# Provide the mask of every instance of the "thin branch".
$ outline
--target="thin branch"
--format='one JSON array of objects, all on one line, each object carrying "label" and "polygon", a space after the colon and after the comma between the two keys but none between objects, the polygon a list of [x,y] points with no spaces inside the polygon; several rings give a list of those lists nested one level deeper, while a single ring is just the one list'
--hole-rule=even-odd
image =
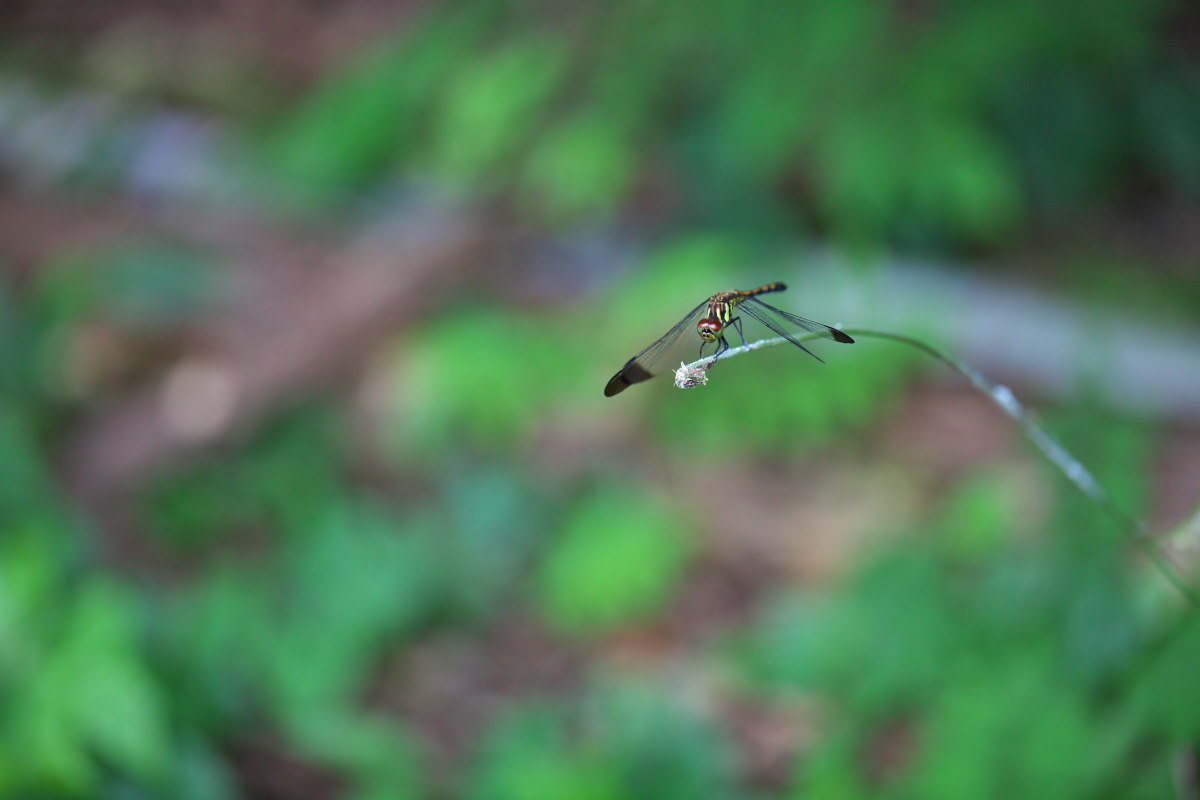
[{"label": "thin branch", "polygon": [[[1084,495],[1103,510],[1123,529],[1127,532],[1165,578],[1194,606],[1200,605],[1200,601],[1189,584],[1177,575],[1156,545],[1143,524],[1131,517],[1115,505],[1108,494],[1088,469],[1045,429],[1039,424],[1008,387],[991,381],[964,362],[924,342],[905,335],[867,329],[850,329],[845,332],[853,336],[892,340],[915,348],[939,361],[964,377],[981,392],[987,396],[1018,425],[1025,437]],[[787,343],[786,339],[775,337],[728,349],[719,355],[706,357],[680,367],[676,374],[676,385],[682,388],[693,388],[706,382],[707,372],[716,361],[747,353],[764,347]],[[796,336],[800,342],[818,338],[814,333]]]}]

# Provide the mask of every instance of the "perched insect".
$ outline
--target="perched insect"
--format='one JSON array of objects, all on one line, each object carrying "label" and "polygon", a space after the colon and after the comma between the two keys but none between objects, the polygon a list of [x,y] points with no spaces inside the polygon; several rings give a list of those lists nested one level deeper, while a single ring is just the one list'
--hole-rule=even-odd
[{"label": "perched insect", "polygon": [[608,381],[604,391],[605,396],[614,396],[630,386],[656,376],[656,368],[694,320],[701,341],[700,350],[701,358],[706,344],[717,343],[716,356],[730,347],[723,331],[731,325],[745,344],[741,318],[736,312],[741,311],[818,360],[823,361],[800,343],[788,329],[800,329],[842,343],[854,343],[853,338],[836,328],[804,318],[776,308],[758,299],[758,295],[786,290],[786,284],[776,282],[746,291],[726,291],[715,294],[695,307],[662,336],[631,359]]}]

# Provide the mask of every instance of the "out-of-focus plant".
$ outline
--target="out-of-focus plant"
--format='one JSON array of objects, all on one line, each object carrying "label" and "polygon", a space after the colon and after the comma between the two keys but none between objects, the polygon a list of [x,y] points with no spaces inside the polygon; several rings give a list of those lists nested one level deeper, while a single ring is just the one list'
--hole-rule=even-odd
[{"label": "out-of-focus plant", "polygon": [[[185,246],[151,239],[75,254],[40,269],[20,304],[0,294],[0,796],[187,796],[215,800],[240,794],[228,748],[258,734],[342,776],[352,797],[418,797],[432,779],[410,726],[368,699],[397,655],[464,628],[524,614],[562,646],[599,650],[625,630],[654,625],[689,578],[700,547],[693,520],[641,486],[645,473],[615,478],[589,465],[557,485],[530,466],[542,434],[569,427],[638,425],[624,409],[596,424],[602,380],[640,345],[652,312],[687,307],[761,259],[765,237],[682,236],[596,308],[557,315],[479,305],[455,308],[414,330],[390,372],[394,391],[379,456],[397,473],[360,481],[337,397],[281,412],[259,431],[142,486],[129,513],[153,545],[189,567],[167,580],[117,573],[53,476],[56,446],[72,415],[121,381],[82,394],[69,376],[96,322],[150,337],[211,301],[211,259]],[[1194,199],[1200,185],[1200,93],[1190,68],[1168,52],[1159,30],[1177,9],[1166,2],[878,4],[870,0],[564,5],[489,1],[432,6],[421,20],[346,63],[272,126],[254,160],[271,205],[333,213],[398,176],[410,187],[508,199],[529,217],[565,227],[631,214],[699,227],[828,232],[851,241],[987,245],[1027,220],[1060,221],[1120,199],[1147,179],[1160,194]],[[866,551],[851,577],[822,596],[777,589],[749,628],[728,631],[739,691],[769,706],[802,692],[821,710],[798,743],[790,797],[1165,797],[1172,753],[1200,737],[1197,616],[1166,601],[1158,576],[1133,570],[1123,538],[1053,475],[1044,476],[1056,509],[1042,531],[1020,519],[1001,485],[982,472],[953,481],[940,512],[894,545]],[[735,748],[711,700],[725,650],[706,642],[687,652],[685,669],[705,674],[697,704],[669,665],[635,683],[584,664],[577,694],[506,698],[465,750],[462,789],[476,798],[724,798],[744,795]],[[824,367],[789,352],[724,365],[722,390],[683,395],[647,386],[624,407],[649,411],[639,442],[671,463],[700,453],[796,455],[804,446],[866,429],[894,397],[914,362],[887,349],[855,346]],[[1064,414],[1061,433],[1126,510],[1144,508],[1146,432]],[[110,162],[86,158],[85,183],[103,184]]]},{"label": "out-of-focus plant", "polygon": [[687,532],[681,521],[664,504],[652,502],[648,497],[602,489],[578,504],[557,540],[550,545],[538,575],[537,601],[551,622],[567,633],[599,631],[656,615],[671,597],[686,562],[688,547]]},{"label": "out-of-focus plant", "polygon": [[517,705],[498,718],[479,743],[465,797],[519,800],[550,797],[589,800],[715,799],[736,796],[734,751],[726,734],[683,703],[663,697],[652,685],[634,681],[600,681],[590,687],[570,715],[550,701]]},{"label": "out-of-focus plant", "polygon": [[[844,712],[797,771],[797,792],[803,797],[1002,797],[1017,793],[1051,797],[1087,797],[1114,790],[1128,797],[1170,796],[1173,753],[1193,738],[1200,725],[1200,693],[1182,685],[1185,659],[1196,655],[1198,610],[1189,605],[1163,613],[1166,591],[1157,574],[1131,572],[1124,537],[1096,534],[1110,521],[1088,504],[1088,528],[1054,525],[1060,534],[1021,540],[1010,537],[998,484],[975,481],[963,485],[930,530],[866,560],[855,579],[828,596],[785,594],[769,605],[739,651],[748,681],[773,691],[800,691],[833,700]],[[1093,451],[1121,461],[1130,475],[1129,431],[1110,425],[1111,435],[1090,427]],[[873,753],[886,749],[900,754],[873,766]],[[1068,506],[1079,509],[1073,492]]]},{"label": "out-of-focus plant", "polygon": [[783,220],[857,241],[885,236],[907,241],[991,242],[1030,216],[1057,218],[1115,197],[1137,175],[1115,164],[1150,170],[1165,191],[1191,198],[1200,182],[1199,107],[1194,77],[1164,53],[1157,32],[1174,7],[1165,2],[1112,2],[1098,15],[1076,4],[939,2],[919,9],[857,0],[817,0],[800,4],[704,3],[681,6],[619,2],[593,8],[483,2],[435,8],[423,23],[348,65],[286,121],[271,146],[296,184],[325,197],[361,188],[367,177],[401,166],[411,173],[491,191],[512,190],[526,209],[557,223],[608,215],[647,185],[668,185],[677,213],[695,220],[768,227]]},{"label": "out-of-focus plant", "polygon": [[[169,743],[169,701],[146,658],[142,639],[146,618],[132,588],[116,577],[84,569],[92,557],[80,534],[84,524],[62,509],[37,437],[36,415],[22,402],[31,400],[27,384],[8,381],[0,403],[0,449],[5,455],[0,495],[0,683],[0,795],[94,796],[111,769],[147,786],[164,786],[179,767]],[[11,329],[0,335],[11,344]]]},{"label": "out-of-focus plant", "polygon": [[148,786],[164,786],[176,769],[169,740],[168,700],[150,668],[139,640],[144,617],[130,588],[107,576],[73,574],[52,541],[69,535],[70,521],[56,519],[45,509],[17,517],[7,513],[7,534],[0,548],[0,694],[7,698],[0,719],[0,795],[17,796],[50,792],[63,796],[92,796],[105,781],[102,763]]}]

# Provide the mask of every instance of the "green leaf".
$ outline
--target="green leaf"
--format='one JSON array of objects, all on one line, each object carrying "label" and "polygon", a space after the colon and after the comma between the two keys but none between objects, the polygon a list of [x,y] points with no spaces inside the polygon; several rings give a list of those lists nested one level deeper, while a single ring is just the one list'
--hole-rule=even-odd
[{"label": "green leaf", "polygon": [[322,762],[341,769],[355,786],[346,797],[356,800],[422,796],[422,780],[416,743],[393,720],[357,713],[345,708],[329,708],[298,714],[285,710],[284,716],[290,735],[303,751]]},{"label": "green leaf", "polygon": [[686,530],[678,517],[649,498],[612,489],[600,489],[584,500],[571,514],[560,537],[552,543],[537,574],[537,600],[542,611],[555,626],[567,632],[586,633],[614,628],[659,612],[671,595],[685,565],[689,548]]},{"label": "green leaf", "polygon": [[1030,796],[1061,798],[1088,796],[1087,789],[1106,764],[1095,744],[1094,723],[1087,718],[1079,693],[1048,668],[1051,663],[1034,652],[1018,650],[1002,661],[979,664],[975,670],[963,671],[934,697],[922,730],[919,752],[904,783],[911,787],[911,796],[936,800],[967,797],[975,798]]},{"label": "green leaf", "polygon": [[576,116],[556,125],[543,135],[540,145],[530,154],[524,178],[524,190],[527,196],[526,204],[545,219],[569,221],[582,216],[609,212],[619,202],[631,179],[634,165],[626,135],[610,120],[599,114],[592,113]]},{"label": "green leaf", "polygon": [[[592,744],[604,752],[623,789],[622,796],[628,800],[697,800],[727,798],[734,793],[736,761],[732,745],[714,721],[671,698],[671,688],[648,682],[621,681],[601,685],[588,699],[591,714],[588,719],[594,727]],[[657,780],[662,775],[672,776],[669,781]]]},{"label": "green leaf", "polygon": [[820,737],[800,763],[793,793],[787,796],[801,800],[856,800],[880,796],[878,791],[867,785],[861,769],[860,758],[861,743],[845,731],[837,731]]},{"label": "green leaf", "polygon": [[968,561],[978,561],[995,554],[1008,539],[1016,521],[1013,517],[1014,499],[998,479],[999,475],[985,474],[970,477],[955,488],[939,526],[941,547],[950,555]]},{"label": "green leaf", "polygon": [[604,762],[592,757],[575,755],[567,750],[567,733],[558,714],[548,707],[529,704],[508,709],[496,720],[485,734],[473,764],[465,796],[471,800],[623,800],[624,796],[618,789],[611,771]]},{"label": "green leaf", "polygon": [[272,692],[282,708],[300,704],[322,714],[325,706],[346,700],[359,690],[382,646],[391,637],[407,631],[427,613],[438,598],[439,576],[426,528],[420,521],[399,524],[384,511],[362,503],[329,508],[324,516],[305,529],[287,553],[287,587],[282,616],[267,653]]},{"label": "green leaf", "polygon": [[116,584],[101,578],[92,578],[75,594],[60,590],[57,600],[64,605],[62,627],[49,637],[37,669],[26,675],[10,709],[0,717],[8,726],[3,736],[12,738],[4,748],[17,755],[13,780],[59,794],[91,795],[100,776],[99,761],[137,781],[153,783],[167,774],[171,754],[165,699],[143,656],[133,625],[135,608],[132,598]]},{"label": "green leaf", "polygon": [[28,514],[8,521],[0,547],[0,681],[9,680],[20,682],[36,670],[47,648],[58,630],[63,554],[46,544],[63,535],[63,530],[40,515]]},{"label": "green leaf", "polygon": [[504,159],[514,155],[522,140],[534,130],[543,109],[563,74],[567,54],[566,43],[550,38],[530,37],[504,45],[486,57],[469,62],[446,91],[434,138],[433,164],[451,175],[471,179],[481,177],[486,171],[500,167]]},{"label": "green leaf", "polygon": [[846,637],[841,635],[844,618],[836,604],[829,598],[800,596],[792,592],[770,599],[739,648],[739,659],[756,682],[768,685],[784,685],[820,689],[837,673],[842,662],[839,653]]},{"label": "green leaf", "polygon": [[492,3],[483,2],[436,10],[426,20],[405,29],[403,36],[389,38],[333,72],[325,84],[309,95],[298,110],[285,119],[263,149],[290,200],[326,203],[380,173],[415,149],[423,134],[421,127],[444,89],[454,67],[466,59],[493,18]]},{"label": "green leaf", "polygon": [[1200,682],[1196,678],[1196,665],[1200,663],[1200,612],[1192,610],[1164,646],[1150,661],[1139,676],[1131,699],[1134,709],[1147,723],[1176,743],[1187,743],[1200,737]]},{"label": "green leaf", "polygon": [[924,127],[920,133],[922,158],[911,164],[912,173],[906,179],[909,183],[914,210],[934,225],[980,238],[993,238],[1014,223],[1020,209],[1021,201],[1013,167],[1007,163],[1006,156],[993,140],[966,120],[947,119]]},{"label": "green leaf", "polygon": [[25,790],[30,785],[58,794],[64,793],[79,796],[87,796],[94,791],[98,780],[98,771],[89,754],[75,718],[77,710],[69,693],[69,678],[52,671],[43,671],[24,684],[22,692],[14,697],[6,714],[9,730],[5,732],[2,763],[11,759],[7,769],[0,772],[0,788],[7,782]]},{"label": "green leaf", "polygon": [[436,556],[444,566],[445,589],[453,605],[452,611],[460,611],[473,619],[493,615],[503,608],[502,602],[515,583],[523,578],[534,551],[544,541],[546,525],[544,503],[526,484],[525,476],[511,469],[455,469],[448,483],[443,504],[448,523],[436,538]]},{"label": "green leaf", "polygon": [[842,659],[842,680],[847,681],[848,701],[865,714],[885,711],[903,702],[911,702],[937,691],[944,678],[948,662],[955,652],[956,637],[961,635],[939,566],[929,552],[915,546],[904,551],[888,553],[867,566],[857,577],[841,611],[845,633],[839,649]]},{"label": "green leaf", "polygon": [[421,340],[406,347],[393,369],[395,389],[391,402],[396,410],[391,436],[397,457],[407,460],[418,459],[425,465],[445,457],[450,443],[466,439],[494,446],[509,446],[538,422],[540,413],[561,392],[582,390],[577,368],[570,361],[562,326],[552,326],[488,309],[467,308],[425,327]]},{"label": "green leaf", "polygon": [[64,636],[63,646],[52,671],[65,685],[59,689],[74,702],[75,719],[81,733],[98,753],[119,767],[142,779],[148,780],[163,775],[169,761],[170,750],[164,697],[139,648],[131,623],[134,618],[132,599],[113,584],[96,580],[81,592],[74,615]]},{"label": "green leaf", "polygon": [[185,786],[189,800],[236,800],[240,795],[226,758],[217,748],[217,743],[204,740],[197,734],[184,741],[172,755],[171,773],[168,779],[175,786]]},{"label": "green leaf", "polygon": [[176,712],[191,725],[203,728],[222,728],[246,719],[246,698],[251,687],[261,675],[275,627],[268,613],[268,588],[257,567],[244,566],[238,568],[215,566],[201,580],[174,595],[165,613],[156,620],[163,648],[171,659]]},{"label": "green leaf", "polygon": [[44,325],[64,325],[88,313],[102,312],[127,323],[156,327],[179,323],[180,318],[209,309],[216,298],[211,257],[198,249],[164,238],[144,238],[118,241],[114,246],[63,254],[39,273],[34,302]]}]

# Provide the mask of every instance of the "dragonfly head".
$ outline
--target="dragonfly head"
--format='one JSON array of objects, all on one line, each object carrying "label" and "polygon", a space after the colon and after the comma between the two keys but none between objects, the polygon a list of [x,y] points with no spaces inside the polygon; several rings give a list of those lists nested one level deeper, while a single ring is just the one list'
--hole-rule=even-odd
[{"label": "dragonfly head", "polygon": [[706,342],[710,343],[716,341],[724,324],[719,320],[711,317],[709,318],[701,319],[697,324],[698,335]]}]

